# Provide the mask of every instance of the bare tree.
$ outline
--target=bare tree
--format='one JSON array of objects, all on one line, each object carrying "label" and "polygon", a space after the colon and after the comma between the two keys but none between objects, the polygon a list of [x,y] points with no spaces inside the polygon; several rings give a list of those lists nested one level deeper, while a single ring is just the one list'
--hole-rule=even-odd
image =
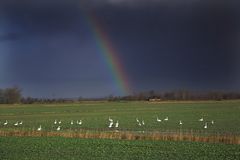
[{"label": "bare tree", "polygon": [[12,87],[14,88],[6,88],[3,93],[4,97],[3,95],[5,103],[13,104],[16,103],[20,103],[21,97],[21,89],[17,87]]}]

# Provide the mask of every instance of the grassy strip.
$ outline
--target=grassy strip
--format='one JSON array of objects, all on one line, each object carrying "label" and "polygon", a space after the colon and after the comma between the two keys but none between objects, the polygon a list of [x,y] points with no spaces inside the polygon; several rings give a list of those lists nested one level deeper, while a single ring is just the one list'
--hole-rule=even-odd
[{"label": "grassy strip", "polygon": [[112,139],[133,140],[151,140],[172,141],[181,141],[202,142],[218,143],[233,144],[240,144],[240,136],[234,135],[198,135],[191,133],[174,133],[148,132],[148,133],[121,131],[100,131],[102,132],[96,131],[82,130],[77,132],[71,131],[64,132],[46,131],[33,131],[13,130],[0,130],[0,136],[6,136],[6,137],[10,136],[27,137],[56,137],[77,138],[89,138],[108,139]]},{"label": "grassy strip", "polygon": [[239,159],[240,153],[240,145],[216,144],[210,143],[190,142],[158,141],[137,140],[133,141],[123,140],[97,139],[66,138],[62,137],[0,137],[0,160],[44,160],[48,159],[55,160],[107,160],[160,160],[199,160],[235,160]]}]

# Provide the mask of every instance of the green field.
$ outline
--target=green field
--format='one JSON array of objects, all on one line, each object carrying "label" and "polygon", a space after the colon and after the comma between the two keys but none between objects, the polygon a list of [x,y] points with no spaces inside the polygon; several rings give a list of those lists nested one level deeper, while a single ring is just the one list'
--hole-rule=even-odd
[{"label": "green field", "polygon": [[[132,102],[87,102],[72,104],[43,104],[21,105],[0,105],[0,129],[3,130],[15,129],[22,130],[36,130],[41,125],[43,131],[55,131],[58,126],[61,125],[61,131],[72,130],[76,131],[81,129],[98,130],[108,130],[109,121],[108,120],[109,116],[114,120],[114,124],[118,119],[119,123],[119,127],[118,130],[143,131],[165,131],[192,130],[197,132],[214,133],[230,133],[239,135],[240,131],[240,101],[220,101],[218,102],[212,101],[204,102],[184,102],[178,103],[172,102],[162,103]],[[145,125],[139,126],[136,120],[137,117],[140,121],[144,120]],[[23,125],[13,126],[17,121],[23,121]],[[55,125],[54,120],[61,120],[62,123]],[[82,119],[82,125],[76,124],[76,121]],[[208,125],[208,129],[204,129],[204,126],[207,121]],[[199,122],[198,120],[203,116],[204,122]],[[163,122],[157,122],[157,115]],[[3,123],[7,120],[8,124],[4,127]],[[180,126],[179,124],[180,119],[184,123]],[[71,120],[75,121],[73,125],[70,124]],[[168,121],[162,120],[168,116]],[[214,120],[214,124],[210,124],[212,120]]]},{"label": "green field", "polygon": [[[62,134],[88,132],[105,133],[116,134],[116,130],[121,131],[129,131],[134,134],[151,133],[159,132],[165,133],[172,132],[177,133],[188,132],[207,135],[229,135],[240,136],[240,101],[203,101],[201,102],[164,102],[160,103],[138,102],[87,102],[67,104],[47,104],[15,105],[0,105],[0,132],[6,136],[0,137],[0,160],[23,159],[65,159],[156,159],[185,159],[183,160],[192,159],[218,159],[222,160],[231,159],[240,159],[240,145],[213,143],[190,142],[182,141],[175,142],[171,141],[130,140],[132,141],[112,139],[92,139],[70,138],[58,137]],[[119,121],[119,128],[109,128],[109,117],[114,120],[114,124]],[[14,131],[21,133],[21,137],[17,137],[11,136]],[[136,117],[141,123],[144,119],[145,125],[138,126]],[[39,133],[44,133],[44,137],[32,137]],[[13,126],[17,121],[22,121],[23,125]],[[54,120],[61,121],[61,124],[54,124]],[[54,137],[45,136],[47,133],[52,133]],[[75,122],[80,120],[84,123],[80,125]],[[37,127],[42,126],[42,131],[37,131]],[[61,126],[61,130],[56,132],[57,126]],[[163,121],[157,123],[157,117]],[[208,127],[204,129],[205,123],[208,123]],[[25,132],[32,133],[26,137]],[[168,116],[168,121],[162,120]],[[179,125],[180,119],[184,124]],[[8,124],[4,125],[7,119]],[[203,118],[203,122],[198,121]],[[214,124],[210,124],[213,119]],[[75,123],[71,125],[71,120]]]},{"label": "green field", "polygon": [[44,137],[39,138],[23,137],[19,138],[13,137],[0,137],[0,160],[7,160],[44,160],[48,159],[57,160],[102,159],[121,159],[132,160],[147,159],[152,160],[156,159],[167,160],[167,159],[176,160],[180,159],[187,160],[220,160],[218,159],[227,160],[237,160],[240,156],[240,145],[213,144],[190,142],[181,142],[159,141],[133,141],[117,140],[95,139],[80,139],[56,137]]}]

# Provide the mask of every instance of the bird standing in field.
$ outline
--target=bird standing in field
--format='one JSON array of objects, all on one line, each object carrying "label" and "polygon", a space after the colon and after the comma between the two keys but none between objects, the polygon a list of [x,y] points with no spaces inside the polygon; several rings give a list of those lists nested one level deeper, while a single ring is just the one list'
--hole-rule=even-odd
[{"label": "bird standing in field", "polygon": [[167,117],[163,120],[168,121],[168,117]]},{"label": "bird standing in field", "polygon": [[162,120],[157,117],[157,122],[161,122]]},{"label": "bird standing in field", "polygon": [[3,125],[4,125],[4,126],[8,124],[8,123],[7,119]]},{"label": "bird standing in field", "polygon": [[61,130],[61,126],[58,126],[57,131],[60,131]]},{"label": "bird standing in field", "polygon": [[57,124],[57,120],[56,121],[55,119],[54,124]]},{"label": "bird standing in field", "polygon": [[113,121],[110,121],[109,126],[107,127],[112,128],[113,124]]},{"label": "bird standing in field", "polygon": [[204,126],[204,129],[207,129],[208,125],[207,127],[207,121]]},{"label": "bird standing in field", "polygon": [[79,123],[77,124],[81,125],[82,124],[82,120],[79,120]]},{"label": "bird standing in field", "polygon": [[14,125],[14,126],[18,126],[19,122],[18,124],[18,120]]},{"label": "bird standing in field", "polygon": [[61,124],[62,123],[61,120],[57,123]]},{"label": "bird standing in field", "polygon": [[143,119],[142,121],[142,125],[145,125],[145,123]]},{"label": "bird standing in field", "polygon": [[37,131],[41,131],[42,129],[41,124],[38,129],[37,127]]},{"label": "bird standing in field", "polygon": [[111,122],[113,122],[113,119],[111,119],[110,116],[108,120]]},{"label": "bird standing in field", "polygon": [[73,121],[72,119],[70,124],[73,125]]},{"label": "bird standing in field", "polygon": [[21,121],[20,120],[19,125],[22,125],[23,123],[23,121]]},{"label": "bird standing in field", "polygon": [[139,123],[138,117],[137,119],[136,117],[136,121]]},{"label": "bird standing in field", "polygon": [[212,126],[214,123],[213,119],[211,122]]},{"label": "bird standing in field", "polygon": [[179,123],[181,126],[183,124],[181,120],[180,119]]},{"label": "bird standing in field", "polygon": [[115,125],[115,128],[118,128],[119,126],[119,122],[117,121]]},{"label": "bird standing in field", "polygon": [[136,118],[137,124],[140,126],[142,126],[142,123],[140,122],[138,118]]},{"label": "bird standing in field", "polygon": [[201,118],[198,120],[202,122],[203,120],[203,118]]}]

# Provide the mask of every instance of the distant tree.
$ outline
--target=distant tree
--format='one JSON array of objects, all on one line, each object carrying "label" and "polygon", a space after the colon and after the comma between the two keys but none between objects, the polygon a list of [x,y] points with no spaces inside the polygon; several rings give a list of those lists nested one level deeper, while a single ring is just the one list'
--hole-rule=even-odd
[{"label": "distant tree", "polygon": [[0,104],[4,103],[4,90],[0,89]]},{"label": "distant tree", "polygon": [[4,94],[4,99],[5,103],[12,104],[16,103],[20,103],[21,97],[21,89],[17,87],[12,87],[14,88],[6,88],[4,91],[3,96]]},{"label": "distant tree", "polygon": [[155,91],[154,90],[150,90],[149,93],[149,97],[147,98],[155,98]]},{"label": "distant tree", "polygon": [[174,100],[174,92],[165,92],[163,96],[165,100]]},{"label": "distant tree", "polygon": [[28,98],[23,98],[21,99],[21,103],[26,104],[33,104],[34,102],[38,102],[36,101],[38,100],[31,97],[26,97]]},{"label": "distant tree", "polygon": [[110,94],[107,99],[109,100],[107,101],[113,101],[114,99],[114,98],[113,94]]},{"label": "distant tree", "polygon": [[78,101],[83,101],[85,99],[83,97],[79,96],[78,99]]}]

